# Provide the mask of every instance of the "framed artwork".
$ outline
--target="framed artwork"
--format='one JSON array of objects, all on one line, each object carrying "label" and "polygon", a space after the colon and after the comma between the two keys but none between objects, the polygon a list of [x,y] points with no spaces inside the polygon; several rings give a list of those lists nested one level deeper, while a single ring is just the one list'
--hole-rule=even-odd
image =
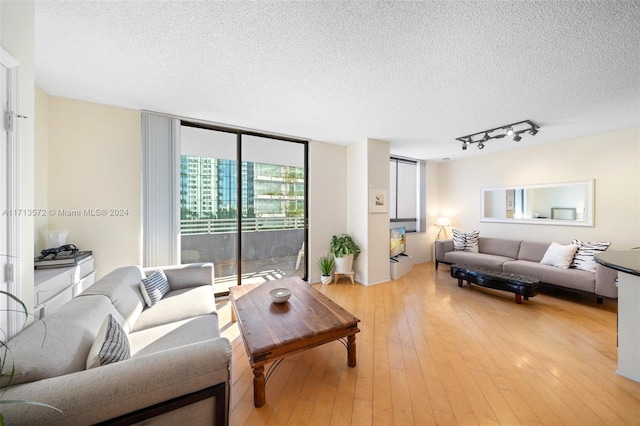
[{"label": "framed artwork", "polygon": [[507,190],[506,193],[506,210],[509,211],[514,211],[515,191],[516,190]]},{"label": "framed artwork", "polygon": [[370,202],[369,213],[384,213],[388,212],[388,192],[386,189],[370,188]]}]

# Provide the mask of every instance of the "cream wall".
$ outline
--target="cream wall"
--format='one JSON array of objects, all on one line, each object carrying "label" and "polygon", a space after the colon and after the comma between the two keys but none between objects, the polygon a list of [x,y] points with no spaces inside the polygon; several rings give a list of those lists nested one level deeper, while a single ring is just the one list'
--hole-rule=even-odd
[{"label": "cream wall", "polygon": [[421,184],[425,186],[426,195],[425,199],[426,209],[426,229],[419,232],[407,234],[407,249],[406,253],[412,257],[412,263],[414,264],[432,261],[433,255],[433,243],[439,229],[435,225],[436,219],[440,216],[438,174],[439,172],[439,163],[426,163],[426,174],[422,178]]},{"label": "cream wall", "polygon": [[[49,117],[49,96],[39,88],[35,87],[35,139],[34,162],[34,171],[35,185],[34,192],[35,207],[44,211],[48,211],[49,171]],[[38,255],[45,247],[43,231],[49,229],[49,218],[45,215],[34,217],[34,240],[35,254]]]},{"label": "cream wall", "polygon": [[[141,264],[141,115],[139,111],[56,97],[48,97],[48,210],[56,213],[49,215],[49,229],[69,229],[67,242],[75,244],[80,250],[93,250],[97,279],[121,265]],[[42,190],[36,185],[37,192]]]},{"label": "cream wall", "polygon": [[347,180],[346,182],[347,208],[344,213],[347,219],[347,228],[344,232],[349,234],[362,250],[359,256],[354,262],[355,280],[364,284],[368,283],[368,226],[367,213],[368,191],[367,143],[366,140],[349,145],[347,148]]},{"label": "cream wall", "polygon": [[[16,120],[20,153],[20,206],[25,209],[34,208],[34,115],[35,109],[34,102],[35,44],[34,3],[30,1],[4,1],[0,2],[0,45],[20,63],[19,76],[20,81],[19,90],[19,113],[28,118]],[[33,216],[20,216],[20,239],[21,243],[20,254],[20,298],[25,301],[34,300],[33,286],[34,224]],[[27,302],[27,306],[32,313],[32,304]]]},{"label": "cream wall", "polygon": [[[389,195],[390,177],[390,146],[388,142],[373,139],[369,139],[367,145],[367,155],[368,181],[365,204],[368,233],[367,246],[365,251],[368,264],[368,279],[365,283],[369,285],[389,281],[390,277],[389,244],[389,231],[390,225],[389,220],[390,216],[388,211],[384,213],[370,213],[369,209],[371,188],[387,190]],[[388,206],[389,200],[385,200]]]},{"label": "cream wall", "polygon": [[[624,249],[640,245],[640,144],[639,129],[635,128],[452,162],[427,164],[427,228],[425,233],[408,234],[408,252],[416,263],[432,260],[434,240],[438,229],[434,226],[437,216],[449,216],[454,227],[464,230],[480,229],[482,235],[548,241],[570,242],[574,238],[592,241],[612,240],[614,249]],[[36,97],[39,112],[38,129],[38,151],[42,145],[41,137],[48,139],[48,162],[43,165],[40,151],[36,157],[37,171],[36,199],[54,209],[126,208],[129,213],[124,217],[49,217],[49,229],[66,228],[70,230],[69,240],[83,248],[94,250],[99,277],[122,264],[140,263],[140,114],[136,111],[47,96],[39,90]],[[347,147],[312,141],[309,148],[309,173],[310,219],[308,256],[310,282],[319,282],[318,256],[328,253],[330,236],[348,232],[355,238],[364,252],[355,263],[356,279],[365,284],[386,281],[388,277],[388,214],[369,214],[368,207],[369,187],[388,188],[388,144],[383,141],[367,140]],[[591,179],[596,181],[596,226],[592,228],[488,223],[479,222],[480,187]],[[43,175],[48,168],[48,191]],[[42,132],[40,122],[46,122],[47,132]],[[44,202],[42,192],[49,192]]]},{"label": "cream wall", "polygon": [[[510,151],[440,164],[437,172],[439,201],[437,205],[438,214],[451,217],[452,227],[465,231],[480,230],[480,235],[498,237],[567,243],[576,238],[586,241],[612,241],[611,249],[622,250],[640,245],[640,128],[632,128],[623,130],[541,145],[532,146]],[[482,187],[574,181],[595,178],[595,227],[491,223],[480,222],[480,191]]]},{"label": "cream wall", "polygon": [[[38,122],[38,134],[44,135],[38,144],[38,162],[42,167],[38,172],[41,177],[48,168],[48,179],[38,180],[37,190],[38,198],[50,209],[80,210],[113,206],[128,206],[128,217],[99,217],[55,216],[40,226],[46,229],[70,229],[68,240],[83,249],[93,249],[99,277],[122,265],[141,263],[140,184],[140,113],[135,111],[62,98],[49,97],[39,89],[38,104],[43,111]],[[315,260],[328,252],[331,236],[347,232],[347,186],[346,147],[312,140],[309,145],[309,218],[313,226],[309,230],[309,246],[305,249],[310,269],[309,276],[310,282],[318,282],[320,273]],[[49,157],[47,161],[40,161],[47,151]],[[73,188],[69,186],[69,172],[73,180]],[[77,176],[88,177],[78,181]]]},{"label": "cream wall", "polygon": [[320,282],[320,271],[316,260],[329,252],[331,237],[347,232],[347,218],[345,213],[347,209],[347,172],[346,159],[347,147],[315,141],[311,141],[309,145],[309,222],[314,225],[309,227],[309,246],[305,253],[308,257],[309,271],[308,278],[311,283]]}]

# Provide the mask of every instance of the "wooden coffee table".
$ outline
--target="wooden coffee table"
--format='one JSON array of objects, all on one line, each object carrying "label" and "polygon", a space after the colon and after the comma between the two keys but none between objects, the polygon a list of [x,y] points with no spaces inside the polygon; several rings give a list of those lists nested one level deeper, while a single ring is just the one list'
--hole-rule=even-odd
[{"label": "wooden coffee table", "polygon": [[[347,348],[348,367],[356,367],[356,351],[355,334],[360,331],[357,325],[360,320],[298,277],[291,277],[259,284],[242,285],[230,288],[230,298],[233,310],[232,320],[237,321],[254,376],[254,405],[259,408],[265,404],[265,383],[271,373],[283,358],[335,340],[342,340]],[[280,304],[272,303],[268,291],[278,287],[287,288],[293,293],[288,301]],[[273,363],[265,377],[265,364]]]}]

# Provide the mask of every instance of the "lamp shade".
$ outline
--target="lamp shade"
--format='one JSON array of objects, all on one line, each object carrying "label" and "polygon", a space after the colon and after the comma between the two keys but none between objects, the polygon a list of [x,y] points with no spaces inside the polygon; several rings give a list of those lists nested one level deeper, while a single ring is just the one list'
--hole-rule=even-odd
[{"label": "lamp shade", "polygon": [[443,217],[439,217],[436,222],[436,225],[439,226],[448,226],[450,225],[450,221],[449,218]]}]

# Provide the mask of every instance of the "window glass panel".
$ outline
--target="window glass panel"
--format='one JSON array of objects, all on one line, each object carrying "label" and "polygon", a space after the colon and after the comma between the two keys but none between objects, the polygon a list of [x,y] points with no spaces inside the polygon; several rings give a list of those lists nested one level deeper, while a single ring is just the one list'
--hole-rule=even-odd
[{"label": "window glass panel", "polygon": [[251,180],[253,199],[252,209],[243,209],[242,256],[242,283],[258,282],[296,275],[302,277],[306,277],[306,262],[303,263],[305,231],[304,190],[305,184],[304,161],[304,145],[281,140],[254,136],[242,136],[242,155],[253,172]]},{"label": "window glass panel", "polygon": [[397,217],[400,218],[416,218],[416,199],[417,195],[416,186],[417,181],[416,174],[417,169],[416,164],[410,164],[402,162],[398,162],[398,181],[397,190],[398,194]]},{"label": "window glass panel", "polygon": [[[228,292],[228,286],[259,282],[295,275],[306,279],[306,262],[304,258],[304,241],[306,237],[305,188],[305,154],[306,144],[238,133],[204,129],[183,125],[181,136],[181,159],[180,194],[182,263],[212,261],[216,267],[214,288],[217,294]],[[239,170],[237,158],[238,147],[242,156]]]},{"label": "window glass panel", "polygon": [[397,175],[397,161],[393,160],[390,163],[390,178],[389,201],[389,212],[391,218],[397,218],[397,193],[396,189]]},{"label": "window glass panel", "polygon": [[417,161],[397,158],[390,158],[390,219],[393,226],[405,226],[407,231],[413,232],[418,230],[418,202],[420,198],[418,191],[419,186],[418,179],[419,173]]},{"label": "window glass panel", "polygon": [[219,294],[227,292],[229,287],[237,284],[237,169],[236,152],[237,134],[183,126],[181,126],[180,191],[181,263],[213,262],[215,270],[214,277],[214,291]]}]

